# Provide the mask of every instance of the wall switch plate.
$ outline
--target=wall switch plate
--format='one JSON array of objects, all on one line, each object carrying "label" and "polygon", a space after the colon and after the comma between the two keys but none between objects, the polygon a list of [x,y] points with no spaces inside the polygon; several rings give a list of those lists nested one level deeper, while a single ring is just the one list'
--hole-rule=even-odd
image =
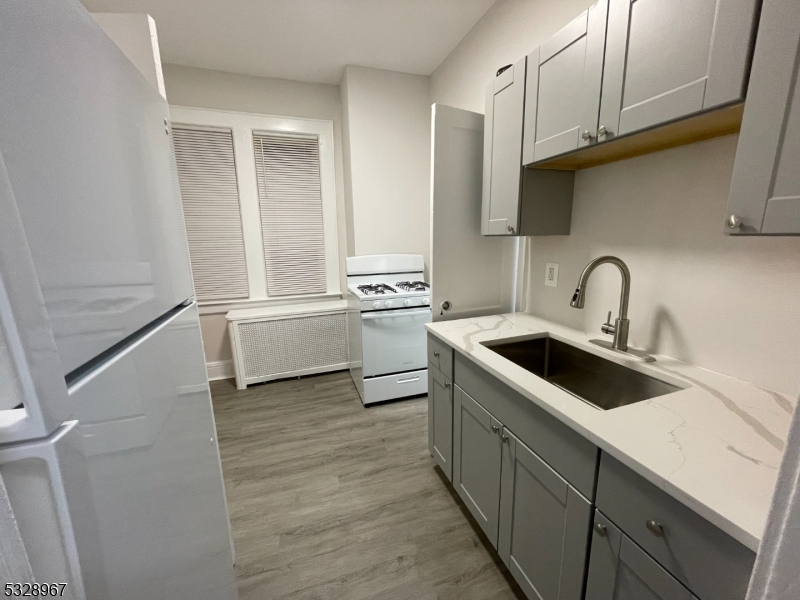
[{"label": "wall switch plate", "polygon": [[545,281],[545,285],[552,287],[557,287],[558,280],[559,264],[555,263],[546,263]]}]

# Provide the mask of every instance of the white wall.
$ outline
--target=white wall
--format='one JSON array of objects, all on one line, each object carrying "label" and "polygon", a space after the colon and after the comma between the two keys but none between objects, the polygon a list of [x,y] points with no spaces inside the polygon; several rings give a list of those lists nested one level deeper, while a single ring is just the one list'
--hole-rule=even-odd
[{"label": "white wall", "polygon": [[498,68],[516,61],[526,55],[592,4],[596,0],[498,0],[453,51],[444,59],[431,76],[431,101],[484,114],[484,90],[486,85],[495,75]]},{"label": "white wall", "polygon": [[[800,382],[800,238],[729,238],[721,233],[735,150],[735,135],[581,171],[576,176],[571,236],[528,238],[526,309],[540,316],[602,336],[598,329],[608,310],[618,311],[620,276],[612,266],[599,269],[590,279],[585,310],[570,309],[569,300],[582,268],[592,257],[614,253],[627,262],[632,272],[631,317],[631,343],[785,393],[797,394]],[[498,67],[516,60],[583,10],[591,2],[574,0],[525,1],[505,0],[496,4],[431,76],[432,101],[483,113],[483,89]],[[545,262],[560,263],[559,285],[554,289],[543,285]]]},{"label": "white wall", "polygon": [[430,127],[429,77],[368,68],[348,66],[340,84],[345,126],[344,147],[346,205],[348,209],[349,240],[348,249],[350,255],[385,253],[416,253],[424,255],[426,267],[429,263]]},{"label": "white wall", "polygon": [[[347,242],[342,160],[342,126],[339,87],[334,85],[306,83],[264,78],[165,64],[163,68],[166,87],[170,104],[184,106],[272,115],[332,120],[334,127],[335,165],[338,231],[341,261],[340,268],[343,290],[345,269],[344,262]],[[231,352],[227,332],[224,312],[200,316],[207,363],[231,360]]]},{"label": "white wall", "polygon": [[91,13],[92,16],[109,36],[142,73],[153,87],[166,99],[166,95],[155,21],[148,14],[102,13]]}]

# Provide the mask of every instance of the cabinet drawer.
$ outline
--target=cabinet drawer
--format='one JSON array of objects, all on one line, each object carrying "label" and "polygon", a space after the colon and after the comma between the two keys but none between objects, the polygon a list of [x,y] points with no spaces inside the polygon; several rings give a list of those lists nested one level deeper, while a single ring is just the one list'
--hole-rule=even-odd
[{"label": "cabinet drawer", "polygon": [[597,507],[669,572],[703,600],[744,600],[755,557],[755,553],[607,454],[603,453],[598,477]]},{"label": "cabinet drawer", "polygon": [[454,359],[454,381],[459,386],[501,422],[507,425],[516,436],[582,494],[590,500],[594,498],[598,452],[597,447],[585,438],[480,367],[464,356],[457,354]]},{"label": "cabinet drawer", "polygon": [[430,334],[427,335],[427,347],[428,361],[446,377],[452,381],[453,376],[453,352],[452,348],[442,341]]}]

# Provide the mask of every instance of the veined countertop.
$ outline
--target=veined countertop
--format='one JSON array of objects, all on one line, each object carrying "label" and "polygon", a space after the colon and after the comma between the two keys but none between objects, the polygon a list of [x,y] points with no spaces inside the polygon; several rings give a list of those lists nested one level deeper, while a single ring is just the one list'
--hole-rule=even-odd
[{"label": "veined countertop", "polygon": [[[763,532],[796,399],[661,355],[653,364],[634,361],[590,343],[589,339],[610,338],[601,334],[593,336],[523,313],[516,313],[426,324],[430,332],[610,454],[751,549],[757,551]],[[599,410],[520,367],[479,343],[543,332],[610,360],[685,388],[673,393],[607,411]]]}]

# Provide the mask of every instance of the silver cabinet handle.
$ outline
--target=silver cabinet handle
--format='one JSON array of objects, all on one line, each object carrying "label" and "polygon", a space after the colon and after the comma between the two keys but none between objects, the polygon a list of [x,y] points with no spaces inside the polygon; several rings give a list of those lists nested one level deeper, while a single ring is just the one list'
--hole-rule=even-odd
[{"label": "silver cabinet handle", "polygon": [[440,355],[441,354],[437,351],[434,351],[433,353],[434,357],[438,358]]},{"label": "silver cabinet handle", "polygon": [[605,537],[607,536],[607,528],[604,524],[600,523],[596,523],[595,526],[595,530],[600,536]]},{"label": "silver cabinet handle", "polygon": [[662,537],[664,534],[664,529],[662,525],[654,520],[650,520],[646,521],[646,527],[654,536],[658,537]]},{"label": "silver cabinet handle", "polygon": [[444,384],[445,389],[449,389],[450,387],[450,382],[447,382],[447,380]]},{"label": "silver cabinet handle", "polygon": [[514,227],[510,225],[508,226],[507,227],[507,231],[512,234],[514,233]]},{"label": "silver cabinet handle", "polygon": [[737,229],[742,225],[742,219],[737,215],[733,214],[728,217],[726,221],[727,227],[732,230]]},{"label": "silver cabinet handle", "polygon": [[501,439],[503,443],[508,442],[509,438],[507,435],[503,434],[501,435]]},{"label": "silver cabinet handle", "polygon": [[589,130],[585,130],[581,136],[584,141],[588,141],[592,139],[594,137]]},{"label": "silver cabinet handle", "polygon": [[606,127],[602,125],[598,128],[597,133],[597,137],[605,136],[608,132]]},{"label": "silver cabinet handle", "polygon": [[491,425],[492,432],[497,433],[499,431],[499,427],[496,425]]}]

